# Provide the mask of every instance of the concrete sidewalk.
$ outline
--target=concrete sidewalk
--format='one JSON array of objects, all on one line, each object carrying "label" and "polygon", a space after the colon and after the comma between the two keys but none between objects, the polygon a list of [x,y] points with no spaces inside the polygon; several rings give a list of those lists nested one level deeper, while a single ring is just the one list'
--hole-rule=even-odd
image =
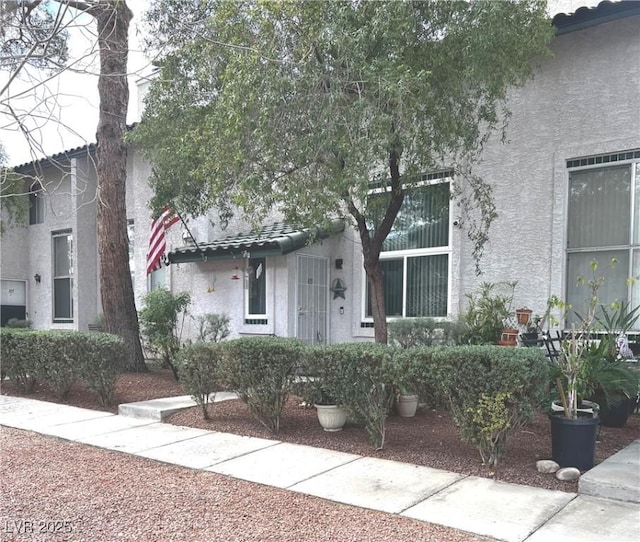
[{"label": "concrete sidewalk", "polygon": [[[0,396],[0,424],[194,469],[200,469],[330,500],[408,517],[510,542],[636,542],[640,541],[640,503],[618,500],[629,496],[621,491],[618,481],[640,476],[640,441],[613,457],[610,470],[606,461],[585,475],[586,486],[594,494],[604,478],[609,485],[610,498],[548,490],[500,482],[402,463],[263,439],[175,426],[161,423],[162,414],[150,412],[150,418],[137,418],[16,397]],[[173,408],[169,400],[162,400],[160,408]]]}]

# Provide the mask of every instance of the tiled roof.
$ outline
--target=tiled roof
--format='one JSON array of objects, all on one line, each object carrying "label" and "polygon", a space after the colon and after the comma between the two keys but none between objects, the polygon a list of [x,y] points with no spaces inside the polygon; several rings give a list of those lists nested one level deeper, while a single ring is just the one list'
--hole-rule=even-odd
[{"label": "tiled roof", "polygon": [[170,263],[199,262],[213,260],[243,258],[247,252],[252,257],[259,257],[284,255],[304,247],[310,242],[321,240],[344,230],[344,220],[337,219],[332,221],[328,228],[313,228],[299,229],[285,223],[279,222],[264,226],[259,230],[227,236],[211,243],[187,246],[169,252],[168,259]]},{"label": "tiled roof", "polygon": [[636,15],[640,15],[640,1],[636,0],[613,1],[605,0],[594,6],[585,6],[578,8],[574,13],[558,13],[553,17],[552,22],[557,34],[563,34],[582,29],[621,18]]}]

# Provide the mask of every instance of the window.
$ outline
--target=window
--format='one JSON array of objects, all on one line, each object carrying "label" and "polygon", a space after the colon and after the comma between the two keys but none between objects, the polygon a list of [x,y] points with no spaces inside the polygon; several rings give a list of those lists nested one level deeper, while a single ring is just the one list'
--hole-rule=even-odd
[{"label": "window", "polygon": [[[392,230],[385,241],[380,258],[384,276],[383,281],[385,305],[388,317],[446,317],[448,313],[449,281],[449,257],[450,251],[449,226],[450,184],[445,180],[423,182],[407,193]],[[372,316],[370,292],[367,284],[365,316],[369,320]],[[384,193],[371,194],[375,204],[375,198],[384,198]]]},{"label": "window", "polygon": [[128,252],[130,272],[131,276],[132,284],[133,289],[135,290],[135,272],[134,237],[134,219],[128,219],[127,224],[128,246]]},{"label": "window", "polygon": [[73,321],[73,252],[72,235],[70,230],[58,232],[52,233],[53,249],[53,318],[54,322],[68,322]]},{"label": "window", "polygon": [[44,223],[44,193],[40,184],[36,182],[31,185],[29,192],[29,224],[32,225]]},{"label": "window", "polygon": [[[567,242],[567,301],[580,313],[584,313],[589,293],[586,287],[577,285],[577,277],[582,276],[591,277],[590,263],[594,260],[598,262],[597,275],[607,277],[598,292],[599,302],[606,304],[616,301],[631,301],[635,307],[640,303],[640,284],[629,284],[627,278],[640,276],[640,151],[606,156],[591,160],[573,160],[569,162],[569,192]],[[610,266],[612,259],[618,260],[615,267]]]},{"label": "window", "polygon": [[162,266],[161,268],[152,272],[149,276],[148,290],[153,291],[158,289],[167,287],[166,266]]},{"label": "window", "polygon": [[249,261],[249,267],[247,277],[245,283],[245,323],[250,324],[267,324],[266,303],[266,258],[251,258]]}]

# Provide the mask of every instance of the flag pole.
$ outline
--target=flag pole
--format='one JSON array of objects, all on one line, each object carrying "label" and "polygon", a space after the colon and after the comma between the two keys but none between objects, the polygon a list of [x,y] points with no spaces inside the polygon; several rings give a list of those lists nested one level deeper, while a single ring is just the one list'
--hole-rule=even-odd
[{"label": "flag pole", "polygon": [[177,210],[174,209],[174,211],[180,220],[182,224],[185,228],[189,236],[193,242],[196,247],[196,248],[201,255],[204,261],[206,261],[206,257],[203,251],[195,238],[192,233],[186,222]]}]

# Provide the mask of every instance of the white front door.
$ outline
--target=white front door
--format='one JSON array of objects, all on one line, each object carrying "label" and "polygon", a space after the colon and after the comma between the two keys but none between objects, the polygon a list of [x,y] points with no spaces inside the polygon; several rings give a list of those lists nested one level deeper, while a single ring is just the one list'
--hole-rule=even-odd
[{"label": "white front door", "polygon": [[297,330],[296,337],[309,344],[328,344],[328,315],[327,311],[328,301],[328,258],[297,255],[297,291],[296,295],[297,317]]}]

